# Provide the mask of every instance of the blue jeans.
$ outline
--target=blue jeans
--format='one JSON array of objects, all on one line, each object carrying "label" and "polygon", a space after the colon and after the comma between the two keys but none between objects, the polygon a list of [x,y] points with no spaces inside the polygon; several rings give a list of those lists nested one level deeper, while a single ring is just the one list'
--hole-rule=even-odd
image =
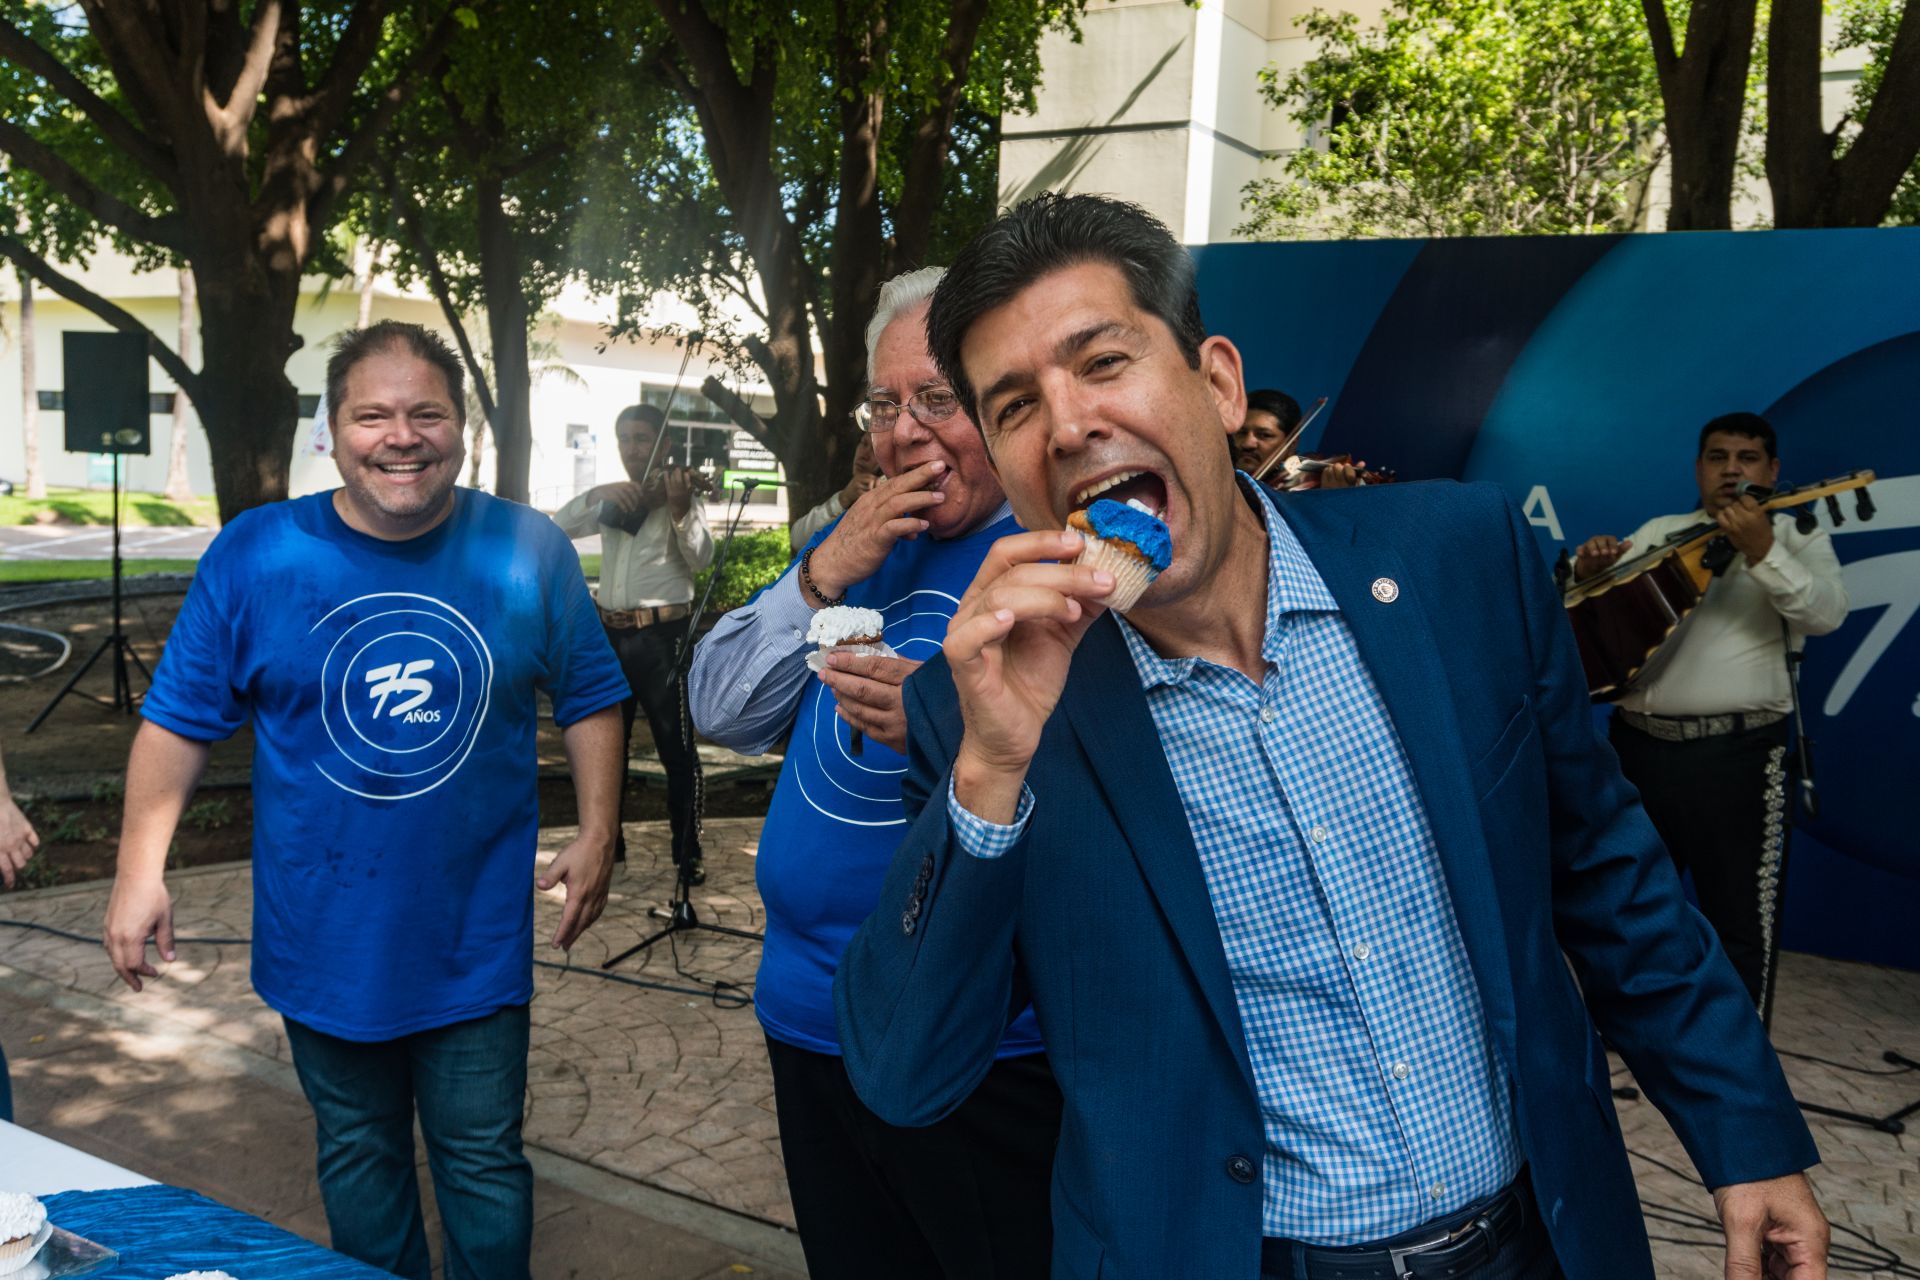
[{"label": "blue jeans", "polygon": [[532,1172],[522,1152],[521,1132],[529,1043],[529,1009],[522,1004],[473,1020],[373,1043],[350,1042],[285,1019],[296,1070],[317,1118],[318,1178],[335,1250],[409,1280],[431,1280],[429,1253],[415,1171],[413,1124],[417,1108],[444,1234],[446,1280],[528,1280],[532,1221]]},{"label": "blue jeans", "polygon": [[13,1112],[10,1079],[7,1063],[3,1047],[0,1047],[0,1121],[12,1122]]}]

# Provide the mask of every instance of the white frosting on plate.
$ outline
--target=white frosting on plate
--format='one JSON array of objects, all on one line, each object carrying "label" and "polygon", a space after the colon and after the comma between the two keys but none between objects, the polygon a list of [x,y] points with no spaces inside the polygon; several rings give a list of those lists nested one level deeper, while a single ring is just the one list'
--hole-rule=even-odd
[{"label": "white frosting on plate", "polygon": [[880,637],[884,631],[884,619],[881,613],[873,609],[851,606],[833,606],[818,610],[812,617],[806,639],[807,643],[826,645],[838,645],[853,637]]},{"label": "white frosting on plate", "polygon": [[0,1192],[0,1243],[32,1238],[48,1218],[44,1206],[35,1196],[17,1192]]},{"label": "white frosting on plate", "polygon": [[195,1271],[179,1274],[168,1278],[168,1280],[235,1280],[235,1278],[223,1271]]}]

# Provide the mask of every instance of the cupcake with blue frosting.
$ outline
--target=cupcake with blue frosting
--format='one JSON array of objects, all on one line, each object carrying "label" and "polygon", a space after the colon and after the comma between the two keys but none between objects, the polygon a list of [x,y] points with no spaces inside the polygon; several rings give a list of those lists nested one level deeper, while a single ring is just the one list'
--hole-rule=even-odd
[{"label": "cupcake with blue frosting", "polygon": [[1129,610],[1171,561],[1171,539],[1166,525],[1145,506],[1102,499],[1068,517],[1068,525],[1082,536],[1084,545],[1078,563],[1112,574],[1116,585],[1104,602],[1110,608],[1123,612]]}]

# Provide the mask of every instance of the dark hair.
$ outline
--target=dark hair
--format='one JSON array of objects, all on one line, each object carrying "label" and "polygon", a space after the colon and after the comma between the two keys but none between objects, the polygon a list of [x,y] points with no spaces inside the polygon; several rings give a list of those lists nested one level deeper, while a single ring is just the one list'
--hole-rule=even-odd
[{"label": "dark hair", "polygon": [[616,417],[615,424],[616,432],[620,424],[633,420],[639,420],[647,423],[658,433],[665,425],[665,413],[661,408],[648,404],[634,404],[623,408]]},{"label": "dark hair", "polygon": [[340,406],[345,397],[347,376],[358,363],[396,347],[403,347],[411,354],[437,367],[443,375],[451,398],[456,421],[465,424],[464,367],[460,359],[443,338],[421,325],[393,320],[383,320],[362,328],[348,330],[337,339],[326,367],[326,390],[329,424],[336,422]]},{"label": "dark hair", "polygon": [[1166,323],[1189,367],[1199,367],[1199,346],[1207,336],[1201,319],[1193,260],[1165,225],[1137,205],[1108,197],[1047,192],[1033,197],[995,219],[961,250],[935,290],[928,319],[928,347],[971,418],[978,422],[977,393],[963,370],[960,355],[964,337],[975,322],[1048,273],[1089,262],[1110,264],[1125,276],[1135,305]]},{"label": "dark hair", "polygon": [[1767,419],[1752,412],[1735,412],[1719,416],[1706,423],[1700,431],[1696,457],[1704,453],[1706,442],[1711,435],[1722,432],[1753,438],[1761,443],[1769,460],[1777,458],[1777,439],[1775,429]]},{"label": "dark hair", "polygon": [[1249,413],[1257,411],[1265,412],[1275,417],[1282,432],[1291,431],[1299,422],[1302,416],[1301,406],[1292,396],[1276,389],[1258,389],[1247,392],[1247,409]]}]

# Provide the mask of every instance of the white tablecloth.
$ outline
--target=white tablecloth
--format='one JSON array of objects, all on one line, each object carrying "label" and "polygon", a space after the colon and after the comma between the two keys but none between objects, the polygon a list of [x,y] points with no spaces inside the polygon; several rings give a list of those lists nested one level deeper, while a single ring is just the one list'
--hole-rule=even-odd
[{"label": "white tablecloth", "polygon": [[0,1190],[42,1195],[71,1190],[102,1190],[154,1185],[152,1180],[5,1121],[0,1121]]}]

